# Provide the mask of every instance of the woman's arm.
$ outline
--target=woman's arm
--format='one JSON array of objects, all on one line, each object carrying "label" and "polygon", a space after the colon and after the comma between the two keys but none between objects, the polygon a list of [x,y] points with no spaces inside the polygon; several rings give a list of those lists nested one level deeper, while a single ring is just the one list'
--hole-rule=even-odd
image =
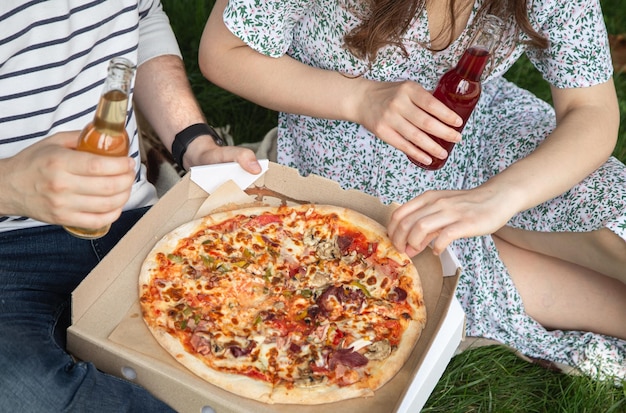
[{"label": "woman's arm", "polygon": [[427,136],[424,131],[448,140],[458,142],[461,134],[447,125],[460,125],[459,117],[415,82],[376,82],[360,77],[348,77],[336,72],[308,66],[286,55],[276,58],[266,56],[252,49],[228,30],[223,21],[223,13],[228,0],[217,0],[203,33],[199,53],[199,65],[205,77],[215,84],[251,101],[274,110],[328,119],[351,121],[361,124],[381,139],[401,150],[416,159],[429,163],[430,159],[425,152],[444,158],[447,153]]},{"label": "woman's arm", "polygon": [[274,110],[330,119],[353,120],[357,117],[354,111],[357,106],[353,100],[358,95],[364,93],[360,89],[363,85],[363,79],[349,79],[336,72],[314,68],[299,62],[286,55],[275,58],[258,53],[229,31],[225,25],[222,16],[228,0],[217,0],[209,18],[202,36],[199,51],[199,66],[205,77],[213,83],[249,100]]},{"label": "woman's arm", "polygon": [[420,252],[432,239],[434,251],[440,252],[455,239],[493,233],[506,224],[513,215],[561,194],[582,180],[607,160],[615,146],[619,122],[619,111],[613,83],[611,79],[605,83],[586,88],[568,89],[552,89],[557,121],[557,126],[551,135],[531,154],[515,163],[479,187],[466,191],[433,191],[427,192],[406,203],[394,212],[388,228],[394,244],[412,254]]},{"label": "woman's arm", "polygon": [[501,190],[508,188],[520,188],[515,197],[518,212],[533,207],[566,191],[582,180],[606,161],[614,149],[617,139],[619,124],[619,109],[613,81],[611,77],[607,82],[586,88],[566,89],[551,88],[556,116],[557,126],[551,135],[530,155],[514,164],[486,184]]}]

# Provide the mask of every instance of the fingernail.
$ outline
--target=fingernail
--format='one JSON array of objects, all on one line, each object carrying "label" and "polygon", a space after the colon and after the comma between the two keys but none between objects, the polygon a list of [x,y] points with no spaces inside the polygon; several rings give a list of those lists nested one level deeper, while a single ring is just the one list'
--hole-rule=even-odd
[{"label": "fingernail", "polygon": [[249,163],[250,169],[257,172],[256,173],[262,172],[260,171],[262,170],[261,166],[258,161],[253,161]]}]

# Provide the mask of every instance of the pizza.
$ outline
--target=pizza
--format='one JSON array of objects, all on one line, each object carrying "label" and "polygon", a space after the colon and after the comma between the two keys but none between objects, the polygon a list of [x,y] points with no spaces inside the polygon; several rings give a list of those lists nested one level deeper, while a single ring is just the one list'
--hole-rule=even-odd
[{"label": "pizza", "polygon": [[182,225],[159,240],[143,262],[139,277],[139,293],[143,319],[156,341],[184,366],[210,383],[238,395],[266,403],[318,404],[371,395],[399,371],[412,351],[425,325],[426,314],[419,274],[409,257],[395,249],[381,224],[353,210],[327,205],[306,204],[295,206],[259,206],[215,213]]}]

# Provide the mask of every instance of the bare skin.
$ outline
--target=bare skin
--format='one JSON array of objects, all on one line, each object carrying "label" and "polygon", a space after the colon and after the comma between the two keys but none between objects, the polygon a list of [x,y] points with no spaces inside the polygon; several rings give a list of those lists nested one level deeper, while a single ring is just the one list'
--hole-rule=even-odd
[{"label": "bare skin", "polygon": [[575,233],[567,232],[536,232],[523,230],[505,226],[496,232],[496,236],[520,248],[546,255],[587,268],[626,283],[626,242],[611,231],[605,228],[596,231]]},{"label": "bare skin", "polygon": [[225,27],[221,15],[226,5],[227,0],[217,0],[204,30],[199,55],[199,65],[204,75],[213,83],[258,104],[277,111],[304,114],[315,117],[353,121],[362,125],[381,139],[422,163],[431,164],[431,157],[446,158],[448,153],[427,135],[432,134],[446,141],[459,142],[461,135],[452,127],[461,125],[462,121],[458,115],[432,96],[430,92],[417,83],[412,81],[392,82],[379,82],[360,77],[348,77],[341,73],[312,67],[301,63],[287,55],[276,58],[263,55],[250,48]]},{"label": "bare skin", "polygon": [[[139,90],[143,93],[135,93],[135,103],[157,132],[165,147],[170,149],[175,135],[187,126],[197,123],[202,123],[206,120],[189,84],[182,60],[174,56],[160,56],[144,63],[138,68],[135,85],[135,91]],[[247,171],[255,174],[260,172],[261,168],[253,152],[249,149],[234,146],[218,147],[211,137],[207,135],[193,141],[189,146],[183,158],[183,166],[187,169],[192,166],[236,161]],[[161,86],[155,88],[155,83]]]},{"label": "bare skin", "polygon": [[501,257],[509,272],[521,296],[527,313],[546,328],[551,329],[590,331],[615,337],[626,339],[626,324],[624,320],[626,313],[626,284],[600,273],[573,263],[518,247],[498,237],[493,237]]},{"label": "bare skin", "polygon": [[93,228],[97,228],[113,222],[121,214],[122,208],[130,196],[130,189],[134,180],[134,161],[130,158],[105,157],[73,150],[76,146],[78,139],[78,131],[59,133],[30,146],[12,157],[0,160],[0,174],[4,177],[0,182],[0,215],[28,216],[44,222]]}]

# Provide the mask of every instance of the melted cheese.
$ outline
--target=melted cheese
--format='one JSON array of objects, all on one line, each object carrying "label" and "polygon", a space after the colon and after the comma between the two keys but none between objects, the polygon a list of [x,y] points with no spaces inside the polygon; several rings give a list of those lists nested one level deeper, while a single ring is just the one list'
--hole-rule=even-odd
[{"label": "melted cheese", "polygon": [[[213,368],[244,373],[251,368],[268,375],[271,381],[295,382],[301,379],[311,380],[316,374],[311,367],[327,368],[328,354],[338,348],[351,348],[364,353],[370,344],[385,339],[390,330],[387,321],[401,319],[397,306],[389,303],[386,298],[399,284],[399,279],[376,269],[379,264],[376,255],[367,257],[352,251],[343,256],[337,243],[340,224],[337,215],[322,216],[310,209],[306,219],[294,211],[284,216],[281,223],[271,222],[261,228],[253,224],[255,217],[238,217],[228,231],[208,228],[179,243],[178,247],[164,258],[164,272],[159,274],[150,293],[144,293],[142,301],[150,300],[152,305],[151,320],[189,343],[192,335],[209,326],[205,335],[216,351],[206,355],[203,361]],[[343,290],[343,296],[320,297],[331,285]],[[320,311],[319,301],[324,300],[324,310]],[[411,314],[408,304],[402,311]]]}]

